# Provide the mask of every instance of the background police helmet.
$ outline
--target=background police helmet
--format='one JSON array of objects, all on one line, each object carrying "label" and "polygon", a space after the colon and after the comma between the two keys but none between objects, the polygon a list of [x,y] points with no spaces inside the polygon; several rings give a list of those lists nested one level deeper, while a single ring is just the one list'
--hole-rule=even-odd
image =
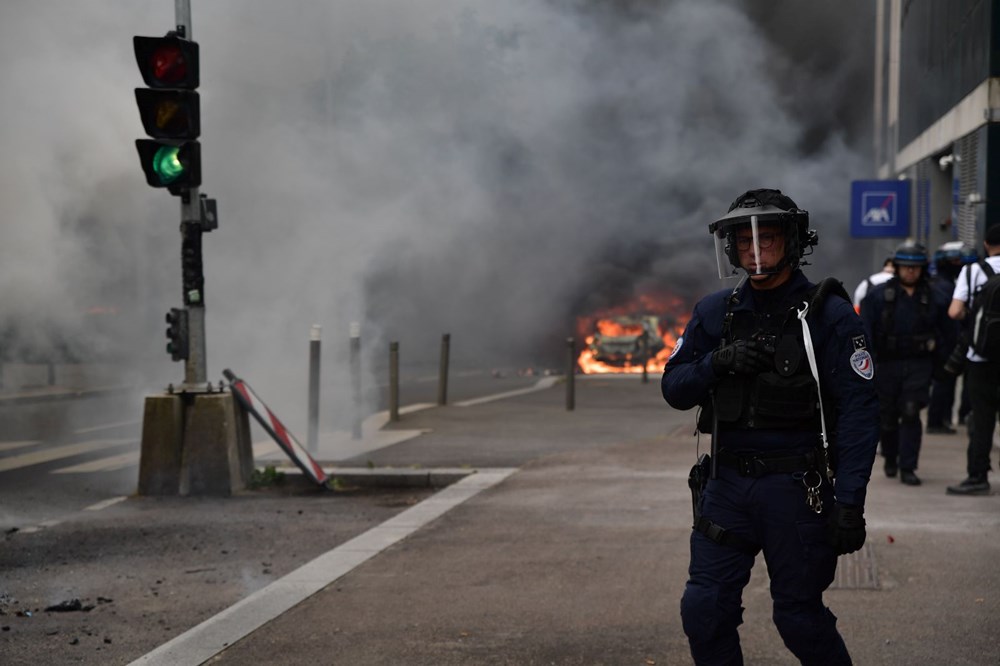
[{"label": "background police helmet", "polygon": [[969,243],[962,241],[960,244],[959,257],[962,264],[976,263],[979,259],[978,253],[974,246]]},{"label": "background police helmet", "polygon": [[896,248],[893,257],[893,262],[897,267],[902,266],[914,266],[927,267],[928,263],[928,254],[925,246],[918,242],[911,240],[907,240]]},{"label": "background police helmet", "polygon": [[809,230],[809,215],[807,211],[800,209],[791,198],[774,189],[754,189],[746,192],[738,197],[731,205],[726,215],[709,225],[709,231],[718,239],[724,241],[724,252],[733,268],[740,268],[739,254],[735,242],[736,229],[748,227],[752,217],[756,216],[758,225],[769,225],[778,224],[783,227],[785,238],[785,257],[776,269],[780,271],[786,265],[790,265],[794,270],[801,262],[803,256],[811,253],[811,248],[818,243],[818,236],[815,230]]}]

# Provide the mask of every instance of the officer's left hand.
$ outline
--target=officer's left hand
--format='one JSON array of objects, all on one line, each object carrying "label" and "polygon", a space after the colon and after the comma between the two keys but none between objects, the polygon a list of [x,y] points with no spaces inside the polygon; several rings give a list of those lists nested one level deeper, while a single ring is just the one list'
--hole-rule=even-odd
[{"label": "officer's left hand", "polygon": [[865,521],[863,515],[863,506],[835,503],[829,516],[828,531],[828,540],[833,547],[837,555],[852,553],[860,549],[864,544],[866,537]]}]

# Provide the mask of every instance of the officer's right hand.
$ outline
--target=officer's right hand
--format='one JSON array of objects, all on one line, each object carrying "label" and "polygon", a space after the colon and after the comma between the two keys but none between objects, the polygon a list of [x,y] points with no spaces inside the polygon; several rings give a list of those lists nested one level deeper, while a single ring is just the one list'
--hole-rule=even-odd
[{"label": "officer's right hand", "polygon": [[722,376],[726,374],[754,374],[769,368],[773,367],[773,351],[768,351],[763,344],[755,340],[739,340],[731,344],[721,347],[712,353],[711,365],[716,376]]}]

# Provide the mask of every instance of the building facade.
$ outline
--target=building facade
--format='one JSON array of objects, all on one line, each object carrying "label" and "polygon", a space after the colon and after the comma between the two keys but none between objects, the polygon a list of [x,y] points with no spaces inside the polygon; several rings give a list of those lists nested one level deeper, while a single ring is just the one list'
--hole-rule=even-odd
[{"label": "building facade", "polygon": [[876,174],[883,179],[905,178],[911,180],[911,236],[926,244],[930,251],[947,241],[966,240],[981,252],[985,226],[1000,223],[1000,26],[1000,0],[877,0],[875,34],[874,149]]}]

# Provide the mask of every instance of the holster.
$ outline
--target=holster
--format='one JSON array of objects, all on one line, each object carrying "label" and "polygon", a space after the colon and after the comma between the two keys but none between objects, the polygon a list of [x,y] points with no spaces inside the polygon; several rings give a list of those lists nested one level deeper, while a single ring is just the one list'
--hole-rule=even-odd
[{"label": "holster", "polygon": [[702,494],[710,477],[711,467],[711,457],[707,454],[701,454],[696,464],[692,467],[689,475],[688,484],[692,494],[693,522],[697,524],[700,513],[700,503]]}]

